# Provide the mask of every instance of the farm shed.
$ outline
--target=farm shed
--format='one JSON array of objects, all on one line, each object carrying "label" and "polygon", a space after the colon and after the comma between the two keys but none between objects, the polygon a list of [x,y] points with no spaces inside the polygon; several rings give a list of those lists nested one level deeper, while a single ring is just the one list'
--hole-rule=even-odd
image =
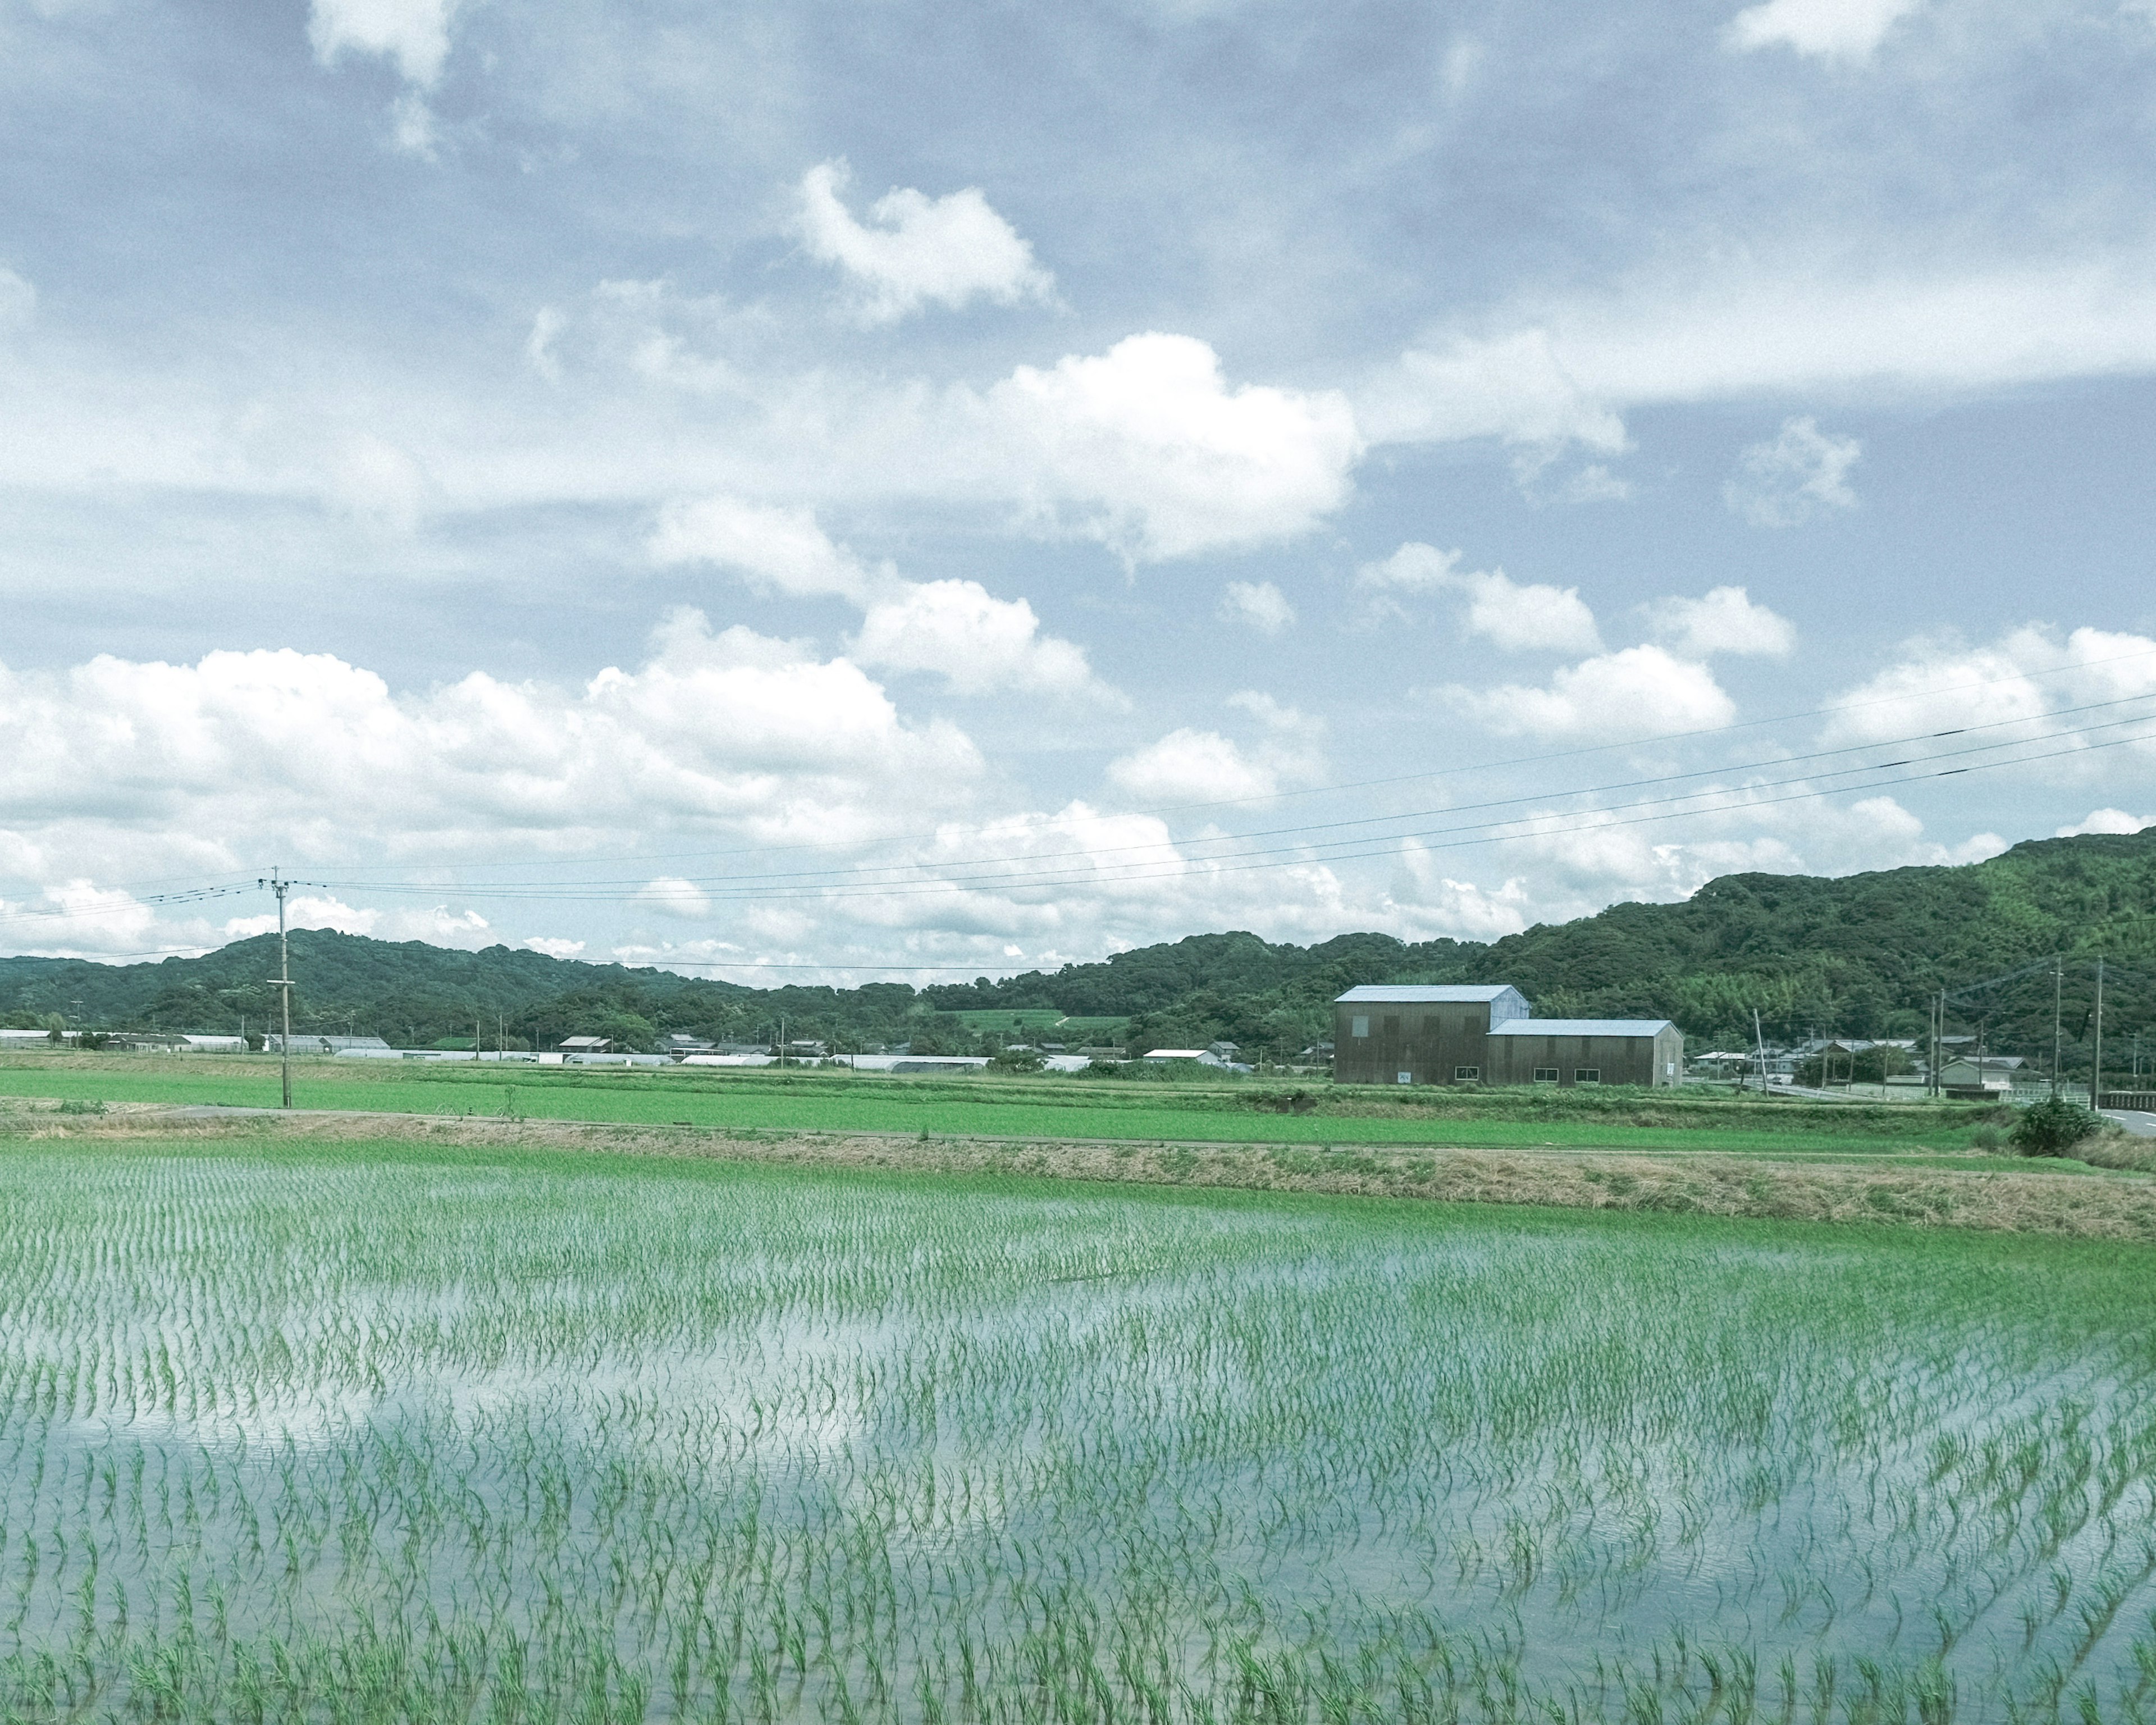
[{"label": "farm shed", "polygon": [[1374,1084],[1446,1084],[1483,1079],[1489,1031],[1497,1024],[1528,1016],[1526,998],[1511,986],[1368,985],[1350,989],[1336,999],[1334,1073],[1337,1082]]},{"label": "farm shed", "polygon": [[1534,1019],[1524,995],[1511,986],[1368,985],[1351,989],[1336,998],[1334,1076],[1343,1083],[1421,1085],[1455,1083],[1674,1086],[1682,1081],[1683,1034],[1667,1019]]},{"label": "farm shed", "polygon": [[1537,1019],[1529,1017],[1508,1021],[1491,1029],[1485,1081],[1502,1085],[1518,1084],[1674,1086],[1681,1081],[1684,1060],[1683,1034],[1668,1019]]}]

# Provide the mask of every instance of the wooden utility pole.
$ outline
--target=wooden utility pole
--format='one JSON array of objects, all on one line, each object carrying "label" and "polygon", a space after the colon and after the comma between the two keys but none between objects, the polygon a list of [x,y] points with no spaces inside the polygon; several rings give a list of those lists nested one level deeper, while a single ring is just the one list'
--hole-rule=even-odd
[{"label": "wooden utility pole", "polygon": [[290,1060],[290,988],[293,985],[289,973],[289,952],[286,922],[286,895],[292,882],[283,880],[275,868],[271,877],[258,880],[258,886],[266,886],[274,892],[277,903],[281,975],[272,983],[280,988],[282,1009],[282,1034],[280,1039],[281,1083],[281,1107],[289,1111],[292,1106]]},{"label": "wooden utility pole", "polygon": [[2051,1077],[2051,1094],[2054,1098],[2060,1096],[2061,1087],[2061,1059],[2062,1049],[2062,998],[2063,959],[2061,954],[2055,956],[2054,971],[2055,989],[2053,1051]]},{"label": "wooden utility pole", "polygon": [[2103,956],[2100,952],[2097,958],[2093,1055],[2090,1089],[2089,1105],[2092,1110],[2101,1108],[2102,1065],[2104,963]]}]

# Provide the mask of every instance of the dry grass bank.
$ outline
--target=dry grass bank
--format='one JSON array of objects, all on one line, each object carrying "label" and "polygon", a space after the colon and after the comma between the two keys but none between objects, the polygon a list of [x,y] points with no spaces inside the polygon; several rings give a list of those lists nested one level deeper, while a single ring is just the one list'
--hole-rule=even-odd
[{"label": "dry grass bank", "polygon": [[[0,1112],[0,1139],[274,1144],[296,1138],[349,1142],[388,1141],[466,1148],[706,1158],[802,1167],[985,1174],[1493,1204],[1979,1230],[2156,1244],[2156,1178],[2071,1172],[2035,1163],[2025,1168],[1897,1167],[1890,1160],[1822,1165],[1691,1151],[1671,1156],[1507,1150],[1130,1143],[726,1131],[478,1118],[450,1119],[362,1114],[218,1114],[139,1104],[86,1115],[22,1106]],[[2131,1139],[2121,1155],[2145,1158]]]}]

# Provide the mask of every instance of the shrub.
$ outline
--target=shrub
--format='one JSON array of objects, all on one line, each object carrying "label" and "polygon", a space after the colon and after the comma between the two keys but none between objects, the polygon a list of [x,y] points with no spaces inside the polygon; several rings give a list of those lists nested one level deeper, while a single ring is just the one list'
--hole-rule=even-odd
[{"label": "shrub", "polygon": [[2008,1131],[1996,1123],[1986,1122],[1978,1126],[1971,1132],[1970,1142],[1972,1147],[1981,1151],[1995,1152],[2005,1147],[2010,1141]]},{"label": "shrub", "polygon": [[2063,1156],[2071,1147],[2097,1132],[2103,1123],[2100,1116],[2056,1096],[2050,1096],[2024,1111],[2010,1133],[2015,1147],[2025,1156]]}]

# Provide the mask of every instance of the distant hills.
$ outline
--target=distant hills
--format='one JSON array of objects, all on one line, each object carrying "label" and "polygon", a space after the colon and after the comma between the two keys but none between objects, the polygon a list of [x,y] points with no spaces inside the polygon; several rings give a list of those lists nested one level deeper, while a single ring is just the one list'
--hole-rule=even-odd
[{"label": "distant hills", "polygon": [[[2145,1070],[2156,1067],[2156,827],[2140,833],[2028,842],[1979,865],[1911,868],[1837,878],[1738,875],[1714,880],[1681,904],[1621,903],[1593,916],[1481,943],[1349,933],[1309,947],[1270,943],[1247,932],[1208,934],[1118,954],[1109,961],[969,985],[757,988],[496,947],[474,952],[306,930],[291,936],[296,1028],[377,1034],[403,1045],[473,1033],[550,1043],[583,1032],[648,1044],[673,1029],[732,1040],[768,1040],[783,1014],[792,1034],[954,1051],[977,1045],[982,1033],[957,1014],[1038,1008],[1086,1019],[1126,1019],[1134,1046],[1194,1045],[1221,1038],[1287,1054],[1329,1034],[1331,997],[1369,982],[1512,982],[1541,1015],[1671,1016],[1699,1045],[1748,1041],[1755,1007],[1769,1036],[1917,1034],[1928,994],[2070,954],[2062,993],[2070,1068],[2091,1040],[2093,955],[2107,954],[2107,1066],[2143,1034]],[[0,1014],[23,1023],[59,1014],[70,1024],[195,1030],[264,1027],[275,1004],[275,939],[259,936],[198,958],[122,966],[30,957],[0,959]],[[1958,999],[1957,1019],[2002,1051],[2049,1052],[2053,987],[2048,969]]]}]

